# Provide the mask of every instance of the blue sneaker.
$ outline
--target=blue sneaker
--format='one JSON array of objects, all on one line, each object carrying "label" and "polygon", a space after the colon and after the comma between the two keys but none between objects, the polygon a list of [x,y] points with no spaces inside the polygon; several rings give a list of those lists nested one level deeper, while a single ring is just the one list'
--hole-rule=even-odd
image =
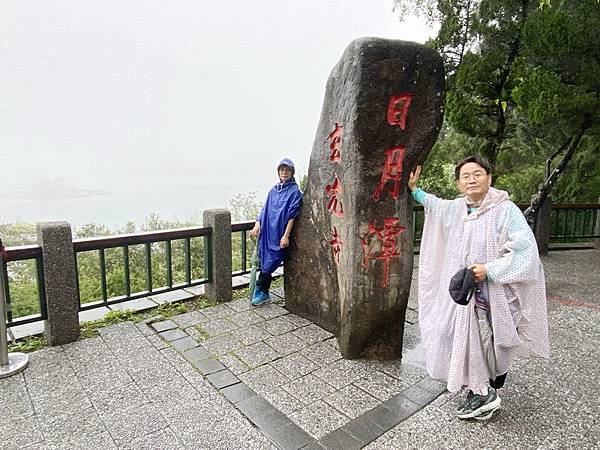
[{"label": "blue sneaker", "polygon": [[256,288],[254,294],[251,304],[253,306],[259,306],[265,303],[270,300],[270,295],[267,293],[261,291],[260,289]]}]

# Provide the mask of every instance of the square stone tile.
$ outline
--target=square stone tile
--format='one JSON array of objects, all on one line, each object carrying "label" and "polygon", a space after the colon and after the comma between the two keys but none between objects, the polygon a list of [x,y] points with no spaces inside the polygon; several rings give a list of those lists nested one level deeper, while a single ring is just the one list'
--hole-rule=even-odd
[{"label": "square stone tile", "polygon": [[350,385],[324,398],[323,401],[324,401],[348,417],[354,419],[378,405],[380,401],[374,397],[354,386]]},{"label": "square stone tile", "polygon": [[205,286],[206,285],[202,284],[200,285],[190,286],[183,289],[190,293],[197,297],[197,296],[201,296],[205,294]]},{"label": "square stone tile", "polygon": [[327,365],[339,360],[342,356],[338,349],[331,345],[330,346],[329,340],[326,340],[302,349],[300,352],[302,354],[312,361],[321,366]]},{"label": "square stone tile", "polygon": [[244,311],[233,314],[229,319],[235,324],[239,327],[247,327],[261,322],[265,320],[252,310],[247,310],[249,311]]},{"label": "square stone tile", "polygon": [[255,368],[261,365],[266,364],[280,357],[278,353],[269,346],[263,342],[259,342],[235,351],[235,354],[247,365],[252,368]]},{"label": "square stone tile", "polygon": [[275,367],[279,371],[285,375],[291,380],[301,377],[319,368],[317,365],[299,353],[295,353],[272,362],[271,365]]},{"label": "square stone tile", "polygon": [[110,305],[109,308],[114,311],[125,311],[132,310],[138,312],[145,311],[156,307],[157,303],[153,301],[150,297],[144,297]]},{"label": "square stone tile", "polygon": [[173,322],[177,323],[178,326],[183,329],[197,325],[208,319],[203,315],[201,310],[197,310],[175,316],[172,319]]},{"label": "square stone tile", "polygon": [[103,414],[122,410],[131,407],[145,405],[149,400],[135,383],[130,384],[112,386],[108,385],[103,390],[95,388],[87,393],[89,398],[96,409],[99,413]]},{"label": "square stone tile", "polygon": [[178,328],[170,330],[169,330],[159,333],[160,337],[169,342],[187,337],[188,335],[182,330]]},{"label": "square stone tile", "polygon": [[226,334],[237,329],[238,327],[236,324],[226,318],[216,318],[205,322],[198,325],[198,329],[199,329],[207,333],[210,337]]},{"label": "square stone tile", "polygon": [[271,391],[284,384],[288,383],[290,380],[286,376],[270,365],[264,365],[239,375],[240,380],[256,392],[263,395],[266,392]]},{"label": "square stone tile", "polygon": [[309,325],[304,327],[299,328],[293,332],[296,336],[303,340],[307,345],[311,345],[316,343],[333,337],[331,333],[325,330],[314,324]]},{"label": "square stone tile", "polygon": [[246,372],[251,369],[245,364],[237,357],[232,354],[228,354],[221,356],[217,359],[235,375],[239,375]]},{"label": "square stone tile", "polygon": [[282,299],[284,299],[285,296],[283,287],[279,287],[277,288],[271,289],[270,293]]},{"label": "square stone tile", "polygon": [[225,396],[228,400],[234,404],[256,395],[257,394],[244,383],[238,383],[230,386],[224,387],[218,391]]},{"label": "square stone tile", "polygon": [[215,320],[213,319],[228,317],[236,313],[237,312],[226,304],[222,303],[215,306],[205,308],[201,310],[202,314],[210,320]]},{"label": "square stone tile", "polygon": [[183,352],[183,357],[190,362],[194,364],[195,363],[212,357],[212,354],[202,347],[194,347]]},{"label": "square stone tile", "polygon": [[45,445],[41,448],[48,449],[48,448],[53,449],[57,448],[62,449],[101,449],[105,450],[116,449],[118,448],[115,443],[110,434],[106,432],[91,435],[75,431],[74,433],[56,440],[52,439],[45,439]]},{"label": "square stone tile", "polygon": [[263,328],[272,335],[278,335],[286,333],[294,330],[298,327],[287,319],[288,316],[280,316],[275,318],[274,318],[260,324],[261,327],[265,327]]},{"label": "square stone tile", "polygon": [[104,433],[106,428],[95,408],[89,406],[89,408],[78,410],[65,414],[55,414],[39,416],[40,428],[46,440],[60,440],[73,434],[75,430],[80,433],[91,435]]},{"label": "square stone tile", "polygon": [[171,341],[171,346],[172,344],[173,348],[180,352],[183,352],[198,346],[198,342],[194,339],[188,336],[174,341]]},{"label": "square stone tile", "polygon": [[296,326],[296,328],[304,327],[312,324],[312,322],[300,316],[291,313],[286,316],[286,319]]},{"label": "square stone tile", "polygon": [[306,407],[290,413],[290,419],[299,426],[314,437],[315,439],[319,439],[324,436],[348,423],[350,419],[346,417],[327,404],[322,401],[318,401]]},{"label": "square stone tile", "polygon": [[216,359],[211,358],[198,361],[193,364],[205,375],[208,375],[225,369],[225,366],[219,361]]},{"label": "square stone tile", "polygon": [[263,328],[262,324],[257,324],[249,327],[237,329],[230,334],[238,339],[246,345],[250,345],[258,342],[263,341],[272,337],[272,335]]},{"label": "square stone tile", "polygon": [[34,415],[27,415],[13,418],[6,423],[0,422],[0,441],[5,449],[9,442],[12,449],[20,449],[43,441],[43,437],[39,425],[37,417]]},{"label": "square stone tile", "polygon": [[147,450],[158,449],[181,450],[185,448],[170,427],[155,432],[141,436],[123,445],[121,448],[125,450],[139,450],[143,449]]},{"label": "square stone tile", "polygon": [[243,344],[232,336],[228,335],[222,335],[202,341],[201,344],[205,349],[211,353],[216,356],[224,355],[235,350],[243,347]]},{"label": "square stone tile", "polygon": [[227,303],[227,306],[234,310],[235,312],[239,312],[246,311],[252,309],[252,307],[249,300],[247,299],[239,299]]},{"label": "square stone tile", "polygon": [[213,373],[207,376],[208,381],[217,389],[221,389],[232,385],[239,384],[240,380],[230,371],[226,369]]},{"label": "square stone tile", "polygon": [[379,371],[375,371],[352,383],[356,386],[382,401],[384,401],[398,394],[408,387],[408,384],[391,377]]},{"label": "square stone tile", "polygon": [[159,294],[151,294],[148,298],[159,304],[178,302],[190,299],[195,297],[195,295],[182,289],[170,291]]},{"label": "square stone tile", "polygon": [[290,313],[285,309],[278,305],[273,303],[268,304],[264,305],[259,308],[255,308],[254,311],[259,315],[265,319],[270,319],[284,315]]},{"label": "square stone tile", "polygon": [[280,387],[274,389],[270,388],[261,393],[267,401],[284,414],[288,416],[293,412],[304,407],[304,403]]},{"label": "square stone tile", "polygon": [[305,404],[316,402],[335,392],[335,388],[312,374],[309,374],[294,380],[289,383],[282,386],[284,390]]},{"label": "square stone tile", "polygon": [[160,333],[161,332],[174,329],[178,327],[178,326],[174,321],[170,320],[164,320],[157,322],[153,323],[150,325],[155,331]]},{"label": "square stone tile", "polygon": [[368,374],[368,363],[360,360],[344,360],[342,359],[314,372],[314,375],[331,385],[337,389],[340,389],[354,382]]},{"label": "square stone tile", "polygon": [[292,353],[296,352],[305,346],[305,342],[293,334],[291,333],[286,333],[268,339],[264,341],[281,355],[288,355]]},{"label": "square stone tile", "polygon": [[353,450],[359,450],[363,448],[364,442],[356,438],[352,435],[347,432],[344,428],[334,430],[334,431],[325,436],[318,441],[323,447],[328,449]]},{"label": "square stone tile", "polygon": [[135,408],[127,408],[120,410],[113,411],[110,413],[101,415],[102,419],[115,442],[119,447],[137,438],[153,433],[167,426],[165,419],[153,404],[149,403]]},{"label": "square stone tile", "polygon": [[397,379],[406,384],[411,385],[423,379],[427,374],[425,370],[421,368],[401,362],[401,360],[397,360],[395,361],[386,361],[374,363],[373,368],[387,374],[388,375]]},{"label": "square stone tile", "polygon": [[198,326],[193,326],[189,327],[186,327],[184,331],[191,337],[197,341],[199,342],[209,338],[210,337],[203,329],[202,331],[198,329]]}]

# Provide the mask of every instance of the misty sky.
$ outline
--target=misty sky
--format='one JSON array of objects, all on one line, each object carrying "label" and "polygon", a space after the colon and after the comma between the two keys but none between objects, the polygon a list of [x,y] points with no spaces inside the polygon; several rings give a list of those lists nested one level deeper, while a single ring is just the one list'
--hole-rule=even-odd
[{"label": "misty sky", "polygon": [[213,2],[193,0],[5,0],[0,3],[0,222],[66,220],[76,224],[95,222],[117,227],[132,219],[142,223],[148,212],[156,212],[166,219],[189,219],[212,207],[225,207],[235,193],[257,191],[261,199],[276,181],[275,166],[283,155],[294,159],[298,175],[306,172],[329,73],[350,41],[367,35],[424,42],[432,32],[419,19],[401,23],[392,11],[392,0],[268,0]]}]

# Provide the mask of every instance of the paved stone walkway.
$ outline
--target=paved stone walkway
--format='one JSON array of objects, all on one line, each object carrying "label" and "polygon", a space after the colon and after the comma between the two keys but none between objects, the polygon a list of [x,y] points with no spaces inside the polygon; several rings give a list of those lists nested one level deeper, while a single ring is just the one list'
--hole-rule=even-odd
[{"label": "paved stone walkway", "polygon": [[597,295],[600,284],[600,252],[579,251],[575,253],[576,269],[569,263],[568,252],[555,253],[544,260],[547,272],[553,353],[551,361],[529,360],[517,363],[501,393],[503,406],[488,423],[455,420],[452,413],[462,397],[445,392],[443,384],[430,379],[420,367],[416,301],[411,294],[405,337],[407,352],[403,362],[342,361],[336,341],[329,333],[275,304],[252,309],[243,299],[164,320],[158,317],[146,323],[123,323],[100,330],[99,337],[32,353],[30,366],[24,373],[0,381],[0,445],[1,449],[96,448],[176,449],[181,448],[234,449],[307,448],[380,449],[427,448],[598,448],[600,439],[599,400],[597,383],[600,348],[600,300]]}]

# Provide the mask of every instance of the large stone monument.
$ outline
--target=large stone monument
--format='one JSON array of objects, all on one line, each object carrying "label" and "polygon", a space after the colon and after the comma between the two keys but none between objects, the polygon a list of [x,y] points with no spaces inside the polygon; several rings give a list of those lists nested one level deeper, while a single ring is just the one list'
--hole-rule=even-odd
[{"label": "large stone monument", "polygon": [[314,321],[337,335],[344,358],[370,357],[384,359],[401,357],[404,318],[413,269],[412,199],[406,186],[410,171],[424,160],[436,140],[443,118],[444,69],[441,59],[434,51],[416,43],[363,37],[351,43],[329,77],[322,113],[312,151],[302,209],[293,231],[289,260],[285,268],[285,286],[286,306],[291,311]]}]

